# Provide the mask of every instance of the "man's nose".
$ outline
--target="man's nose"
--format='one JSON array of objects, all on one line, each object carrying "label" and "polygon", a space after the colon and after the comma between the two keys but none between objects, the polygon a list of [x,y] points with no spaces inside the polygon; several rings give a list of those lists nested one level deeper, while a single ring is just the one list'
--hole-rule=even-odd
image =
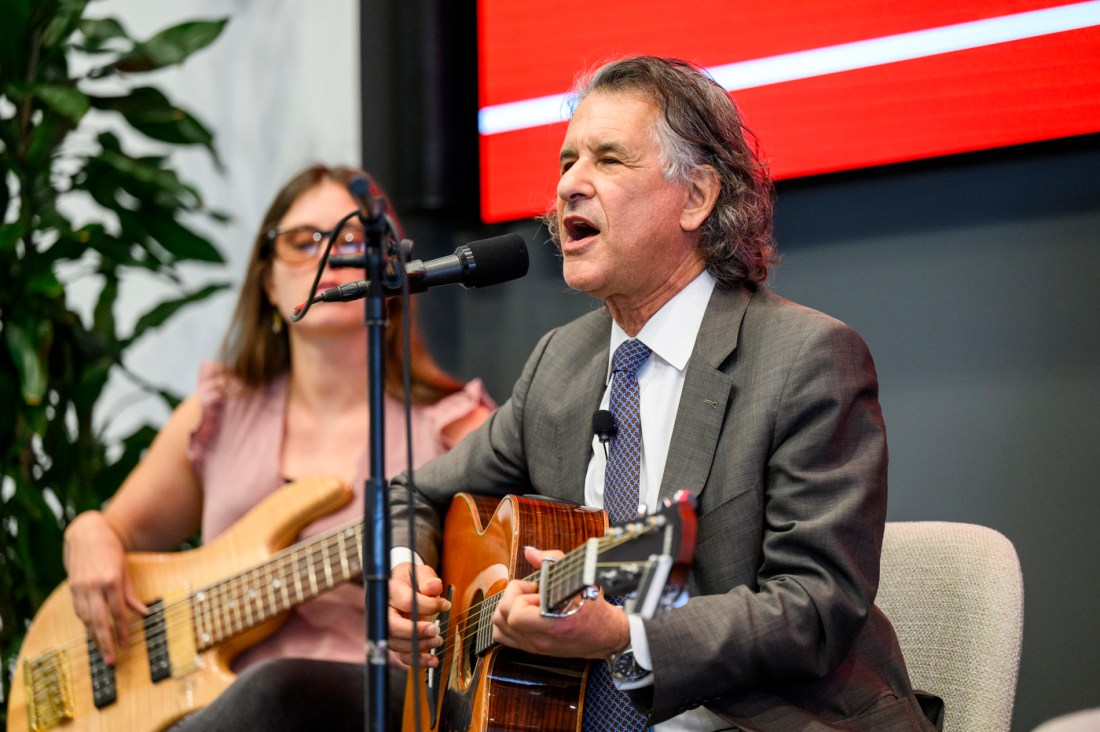
[{"label": "man's nose", "polygon": [[577,161],[561,174],[557,187],[557,194],[560,199],[567,201],[591,196],[593,192],[590,167],[583,161]]}]

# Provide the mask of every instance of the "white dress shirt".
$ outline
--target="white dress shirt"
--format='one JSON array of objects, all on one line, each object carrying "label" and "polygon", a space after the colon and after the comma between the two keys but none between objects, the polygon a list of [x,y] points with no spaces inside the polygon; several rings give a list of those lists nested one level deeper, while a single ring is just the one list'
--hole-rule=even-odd
[{"label": "white dress shirt", "polygon": [[[651,513],[656,506],[676,416],[685,379],[686,367],[694,347],[705,311],[715,284],[713,277],[704,271],[654,314],[635,337],[651,349],[652,354],[637,373],[640,396],[640,418],[642,430],[642,450],[639,480],[640,513]],[[728,723],[701,706],[656,726],[657,732],[701,732],[730,728]],[[602,508],[606,462],[603,445],[595,435],[592,442],[593,451],[585,480],[585,501],[588,506]],[[637,663],[646,668],[653,668],[643,621],[635,616],[630,616],[631,647]],[[613,356],[619,345],[631,337],[617,324],[613,322],[604,394],[599,409],[608,409]],[[641,685],[652,682],[651,675]]]}]

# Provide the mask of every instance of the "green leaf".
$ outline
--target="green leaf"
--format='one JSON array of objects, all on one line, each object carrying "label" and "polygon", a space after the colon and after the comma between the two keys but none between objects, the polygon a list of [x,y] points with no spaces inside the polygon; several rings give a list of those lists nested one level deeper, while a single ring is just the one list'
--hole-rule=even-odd
[{"label": "green leaf", "polygon": [[79,24],[79,29],[85,40],[82,50],[88,53],[96,53],[105,49],[113,40],[120,39],[131,41],[120,22],[113,18],[103,18],[101,19],[82,19]]},{"label": "green leaf", "polygon": [[212,133],[188,112],[173,105],[163,93],[153,87],[142,87],[132,90],[127,96],[113,97],[91,97],[91,103],[98,109],[118,112],[136,129],[151,138],[173,144],[194,144],[203,145],[216,157]]},{"label": "green leaf", "polygon": [[17,387],[18,375],[15,369],[15,365],[5,354],[0,354],[0,411],[5,417],[0,419],[0,444],[6,449],[10,446],[18,428],[16,416],[18,413],[20,400]]},{"label": "green leaf", "polygon": [[224,224],[232,221],[232,216],[227,212],[214,209],[207,209],[207,215],[211,217],[214,220]]},{"label": "green leaf", "polygon": [[45,263],[50,264],[57,262],[79,260],[89,251],[99,251],[102,244],[107,236],[105,228],[101,223],[89,223],[78,230],[63,232],[56,241],[47,249],[41,253],[41,258]]},{"label": "green leaf", "polygon": [[72,129],[74,125],[69,119],[51,114],[46,114],[34,127],[31,133],[31,138],[26,160],[27,169],[40,175],[43,181],[48,182],[48,176],[50,160],[54,157],[61,142]]},{"label": "green leaf", "polygon": [[85,362],[80,370],[72,397],[72,402],[78,414],[83,415],[92,415],[96,402],[100,397],[107,382],[111,369],[117,362],[117,354],[100,354],[93,358],[87,357],[87,352],[94,350],[103,351],[103,347],[95,348],[88,348],[87,343],[97,343],[91,339],[86,339],[85,347],[82,349]]},{"label": "green leaf", "polygon": [[61,45],[62,41],[70,36],[76,28],[80,18],[84,11],[88,0],[61,0],[57,4],[57,9],[56,13],[47,26],[42,38],[42,46],[51,50]]},{"label": "green leaf", "polygon": [[28,331],[20,322],[5,321],[4,325],[3,336],[19,376],[22,398],[26,404],[34,406],[40,404],[47,388],[47,373],[42,355],[48,351],[52,334],[52,325],[50,321],[39,321],[33,332]]},{"label": "green leaf", "polygon": [[89,109],[90,103],[88,96],[71,86],[65,86],[41,84],[34,87],[32,91],[33,95],[41,100],[51,109],[60,115],[77,123]]},{"label": "green leaf", "polygon": [[114,306],[117,301],[119,289],[119,278],[112,265],[107,265],[103,270],[104,282],[93,313],[93,331],[101,336],[112,337],[115,332]]},{"label": "green leaf", "polygon": [[24,228],[21,222],[15,221],[13,222],[0,224],[0,253],[10,252],[14,252],[18,243],[24,232]]},{"label": "green leaf", "polygon": [[40,522],[47,523],[52,516],[49,506],[44,499],[41,489],[36,485],[18,484],[13,497],[13,501],[19,504],[29,515],[35,523]]},{"label": "green leaf", "polygon": [[206,239],[198,235],[174,219],[167,217],[150,216],[145,218],[145,223],[149,232],[158,243],[178,261],[197,261],[213,263],[225,262],[219,251]]},{"label": "green leaf", "polygon": [[4,20],[0,24],[0,80],[7,82],[13,79],[23,77],[26,63],[26,39],[28,34],[32,0],[4,0],[2,15]]},{"label": "green leaf", "polygon": [[41,297],[49,299],[58,298],[64,296],[64,286],[51,270],[46,270],[27,277],[24,287],[25,296]]},{"label": "green leaf", "polygon": [[230,287],[230,283],[222,282],[207,285],[199,290],[188,293],[181,297],[162,302],[139,318],[130,337],[122,341],[124,349],[141,337],[149,330],[161,325],[179,310],[188,305],[202,301],[214,294]]},{"label": "green leaf", "polygon": [[198,21],[186,22],[164,30],[148,40],[135,46],[133,50],[113,65],[116,70],[125,73],[137,73],[149,71],[180,63],[194,53],[210,44],[219,36],[228,20],[221,19],[213,21]]},{"label": "green leaf", "polygon": [[[113,209],[119,219],[124,240],[119,240],[122,249],[115,250],[119,258],[112,260],[119,264],[123,264],[124,258],[128,258],[133,265],[142,267],[172,278],[175,273],[169,260],[162,251],[150,246],[150,235],[146,226],[149,222],[141,215],[112,203]],[[136,256],[133,246],[141,247]],[[107,257],[109,249],[101,249]]]},{"label": "green leaf", "polygon": [[118,153],[122,153],[121,143],[116,135],[110,132],[105,132],[97,135],[97,140],[101,147],[106,150]]},{"label": "green leaf", "polygon": [[98,160],[110,167],[119,177],[119,182],[123,184],[130,193],[140,200],[147,195],[154,195],[159,191],[164,191],[182,203],[191,198],[195,207],[199,204],[194,189],[181,182],[176,174],[172,171],[161,168],[144,160],[136,159],[119,152],[104,149]]}]

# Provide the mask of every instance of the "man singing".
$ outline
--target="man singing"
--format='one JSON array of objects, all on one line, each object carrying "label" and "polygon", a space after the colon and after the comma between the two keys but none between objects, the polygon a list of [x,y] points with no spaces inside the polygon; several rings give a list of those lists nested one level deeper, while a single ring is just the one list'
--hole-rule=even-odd
[{"label": "man singing", "polygon": [[[694,494],[698,512],[698,538],[687,603],[648,620],[628,615],[608,601],[587,602],[570,618],[541,617],[534,583],[510,581],[493,618],[495,641],[536,654],[594,659],[584,705],[584,730],[889,730],[932,730],[914,695],[893,630],[874,603],[886,509],[887,450],[873,362],[861,337],[837,320],[783,299],[762,285],[776,259],[771,230],[773,188],[737,111],[723,88],[689,63],[638,56],[603,65],[574,91],[572,117],[561,149],[556,208],[546,217],[563,256],[564,281],[607,305],[543,336],[506,403],[461,445],[417,472],[418,501],[419,611],[425,616],[446,607],[433,568],[439,557],[440,514],[455,491],[473,486],[503,493],[536,493],[605,509],[612,521],[631,519],[681,489]],[[392,648],[411,662],[411,586],[408,563],[395,566],[390,584]],[[614,412],[617,433],[608,458],[589,427],[598,408]],[[405,481],[397,479],[393,492],[395,545],[407,545]],[[440,643],[437,629],[420,620],[421,663],[437,663],[426,651]],[[543,555],[530,548],[526,556],[537,567]]]}]

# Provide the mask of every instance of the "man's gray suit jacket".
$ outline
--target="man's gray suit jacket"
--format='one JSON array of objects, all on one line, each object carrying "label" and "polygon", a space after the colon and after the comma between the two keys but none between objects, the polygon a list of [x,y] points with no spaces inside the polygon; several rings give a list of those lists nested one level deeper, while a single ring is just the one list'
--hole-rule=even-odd
[{"label": "man's gray suit jacket", "polygon": [[[686,489],[697,497],[698,539],[687,604],[645,622],[654,667],[652,687],[631,695],[655,724],[701,703],[745,730],[908,730],[929,728],[915,701],[893,629],[874,604],[886,507],[887,452],[874,366],[863,339],[839,321],[781,298],[765,288],[716,288],[708,305],[687,370],[660,491],[662,499]],[[510,399],[455,449],[416,471],[416,486],[435,505],[418,508],[417,552],[429,563],[437,566],[441,515],[455,492],[537,493],[582,504],[592,438],[591,421],[605,387],[611,320],[604,308],[546,334],[533,351]],[[407,496],[403,477],[393,481],[394,545],[407,546]]]}]

